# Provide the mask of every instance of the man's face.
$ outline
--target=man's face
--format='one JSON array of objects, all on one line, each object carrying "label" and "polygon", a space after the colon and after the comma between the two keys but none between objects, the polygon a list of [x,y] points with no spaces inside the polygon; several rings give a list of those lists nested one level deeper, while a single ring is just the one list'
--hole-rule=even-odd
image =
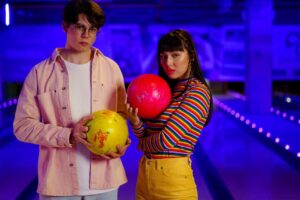
[{"label": "man's face", "polygon": [[67,37],[66,48],[80,52],[89,51],[91,47],[94,43],[96,39],[98,31],[98,29],[90,24],[87,18],[84,14],[79,14],[78,18],[78,22],[76,24],[72,24],[65,28],[66,33]]}]

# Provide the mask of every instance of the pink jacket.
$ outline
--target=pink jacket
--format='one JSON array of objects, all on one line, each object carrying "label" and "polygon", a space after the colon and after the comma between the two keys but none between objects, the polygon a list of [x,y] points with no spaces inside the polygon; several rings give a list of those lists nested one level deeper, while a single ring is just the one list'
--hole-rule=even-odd
[{"label": "pink jacket", "polygon": [[[59,55],[60,49],[55,49],[51,57],[38,64],[31,70],[26,79],[20,94],[14,122],[14,132],[16,137],[22,141],[39,145],[38,179],[39,177],[38,193],[46,195],[57,195],[61,196],[76,195],[78,192],[78,184],[76,168],[75,149],[69,142],[72,124],[68,87],[68,74],[65,66]],[[125,109],[124,105],[126,93],[122,74],[117,64],[113,61],[105,56],[97,49],[93,48],[92,66],[91,73],[91,108],[93,112],[104,109],[108,109],[121,112]],[[101,159],[91,156],[91,166],[90,185],[92,189],[105,189],[117,187],[127,182],[125,171],[120,158],[108,160]]]}]

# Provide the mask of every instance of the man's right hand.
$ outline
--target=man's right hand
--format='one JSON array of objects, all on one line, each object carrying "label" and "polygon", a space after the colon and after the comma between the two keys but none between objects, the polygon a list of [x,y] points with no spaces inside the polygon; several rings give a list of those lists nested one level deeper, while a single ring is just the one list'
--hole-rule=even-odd
[{"label": "man's right hand", "polygon": [[87,136],[88,135],[86,135],[89,129],[88,128],[88,127],[84,125],[89,121],[93,119],[93,115],[89,115],[84,117],[76,123],[75,123],[71,132],[70,138],[70,142],[71,144],[75,144],[80,143],[87,147],[91,147],[91,144],[86,140]]}]

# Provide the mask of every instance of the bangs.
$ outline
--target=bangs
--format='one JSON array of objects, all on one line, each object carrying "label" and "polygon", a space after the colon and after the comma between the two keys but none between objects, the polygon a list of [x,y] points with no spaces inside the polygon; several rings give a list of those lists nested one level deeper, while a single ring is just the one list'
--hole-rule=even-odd
[{"label": "bangs", "polygon": [[158,53],[159,53],[166,51],[184,51],[183,45],[181,39],[175,36],[166,35],[160,39],[158,46]]}]

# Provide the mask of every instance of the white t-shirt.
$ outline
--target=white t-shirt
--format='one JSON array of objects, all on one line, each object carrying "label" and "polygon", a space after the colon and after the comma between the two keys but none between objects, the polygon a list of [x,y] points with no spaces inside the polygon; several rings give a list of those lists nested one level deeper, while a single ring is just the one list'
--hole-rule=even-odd
[{"label": "white t-shirt", "polygon": [[[78,122],[81,118],[90,114],[91,112],[91,97],[90,66],[90,62],[83,64],[75,64],[64,60],[68,72],[69,82],[69,90],[70,102],[72,118],[73,122]],[[114,190],[117,188],[110,189],[100,190],[90,190],[89,187],[90,165],[90,153],[88,149],[81,144],[76,145],[77,152],[76,159],[77,171],[79,186],[79,195],[89,195],[102,193]]]}]

